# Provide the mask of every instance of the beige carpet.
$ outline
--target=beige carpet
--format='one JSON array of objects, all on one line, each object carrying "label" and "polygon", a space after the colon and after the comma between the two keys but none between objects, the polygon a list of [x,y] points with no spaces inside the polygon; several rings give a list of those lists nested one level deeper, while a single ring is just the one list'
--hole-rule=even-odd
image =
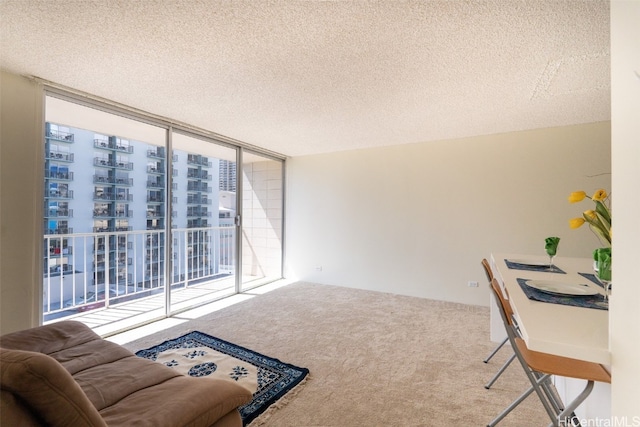
[{"label": "beige carpet", "polygon": [[[482,387],[509,355],[510,349],[505,347],[488,365],[481,361],[495,345],[489,341],[489,312],[487,308],[332,286],[296,283],[125,345],[134,352],[195,329],[310,370],[309,379],[273,410],[268,412],[251,424],[279,427],[422,426],[484,426],[528,386],[517,360],[489,391]],[[500,423],[500,427],[544,426],[550,422],[536,396],[531,396]]]}]

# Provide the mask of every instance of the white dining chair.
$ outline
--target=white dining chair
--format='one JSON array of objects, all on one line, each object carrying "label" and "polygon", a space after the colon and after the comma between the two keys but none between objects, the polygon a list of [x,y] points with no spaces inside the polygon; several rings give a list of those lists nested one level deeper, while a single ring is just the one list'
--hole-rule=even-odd
[{"label": "white dining chair", "polygon": [[[489,389],[508,367],[512,363],[516,356],[515,353],[510,356],[496,373],[489,381],[484,387],[487,389]],[[483,258],[481,262],[485,272],[488,282],[489,286],[491,286],[491,283],[494,278],[493,272],[487,260]],[[508,341],[508,337],[505,337],[503,341],[499,343],[487,357],[482,361],[487,364],[494,356]]]},{"label": "white dining chair", "polygon": [[[523,339],[519,336],[517,327],[513,320],[513,312],[509,303],[504,297],[495,277],[491,283],[491,288],[496,300],[508,337],[515,354],[531,384],[529,388],[487,425],[493,427],[499,422],[534,391],[538,396],[551,420],[550,427],[566,426],[574,411],[590,394],[596,381],[610,383],[611,375],[601,364],[544,353],[530,350]],[[568,404],[564,405],[551,382],[551,376],[565,377],[586,380],[586,384],[581,393]]]}]

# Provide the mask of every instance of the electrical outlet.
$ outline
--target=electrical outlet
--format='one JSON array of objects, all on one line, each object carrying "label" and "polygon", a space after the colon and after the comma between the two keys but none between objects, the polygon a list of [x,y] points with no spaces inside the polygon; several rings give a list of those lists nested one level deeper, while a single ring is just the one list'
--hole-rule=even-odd
[{"label": "electrical outlet", "polygon": [[476,281],[469,281],[468,283],[468,287],[478,287],[479,285],[480,284]]},{"label": "electrical outlet", "polygon": [[323,268],[322,266],[317,266],[316,265],[315,270],[321,272]]}]

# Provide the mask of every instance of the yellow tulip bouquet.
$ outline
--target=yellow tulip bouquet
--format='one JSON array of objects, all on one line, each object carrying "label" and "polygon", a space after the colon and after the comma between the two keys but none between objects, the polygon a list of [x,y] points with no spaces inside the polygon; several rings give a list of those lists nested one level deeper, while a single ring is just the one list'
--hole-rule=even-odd
[{"label": "yellow tulip bouquet", "polygon": [[610,246],[612,237],[611,228],[612,221],[611,216],[611,210],[609,204],[609,196],[605,190],[599,189],[590,197],[583,191],[572,192],[568,199],[570,203],[576,203],[588,198],[592,200],[595,204],[595,209],[590,209],[583,212],[582,218],[574,218],[569,221],[570,228],[575,229],[581,227],[585,222],[589,224],[590,229],[599,237],[603,244]]}]

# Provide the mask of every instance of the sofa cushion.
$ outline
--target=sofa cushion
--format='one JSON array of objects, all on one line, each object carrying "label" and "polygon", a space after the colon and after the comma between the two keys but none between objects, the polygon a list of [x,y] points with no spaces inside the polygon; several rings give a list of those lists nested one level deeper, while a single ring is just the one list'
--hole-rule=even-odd
[{"label": "sofa cushion", "polygon": [[209,426],[215,424],[228,413],[232,411],[237,413],[236,408],[251,401],[252,393],[230,380],[225,380],[205,378],[196,378],[180,375],[152,387],[137,391],[111,406],[105,408],[99,412],[108,425],[129,425],[155,427],[160,426]]},{"label": "sofa cushion", "polygon": [[88,327],[80,322],[74,321],[63,321],[3,335],[0,339],[0,347],[5,348],[36,352],[50,355],[59,351],[77,346],[90,341],[101,340],[101,337]]},{"label": "sofa cushion", "polygon": [[28,406],[40,417],[43,423],[52,426],[106,426],[105,422],[68,371],[67,371],[51,357],[37,352],[0,348],[0,382],[2,391],[12,393],[22,406]]}]

